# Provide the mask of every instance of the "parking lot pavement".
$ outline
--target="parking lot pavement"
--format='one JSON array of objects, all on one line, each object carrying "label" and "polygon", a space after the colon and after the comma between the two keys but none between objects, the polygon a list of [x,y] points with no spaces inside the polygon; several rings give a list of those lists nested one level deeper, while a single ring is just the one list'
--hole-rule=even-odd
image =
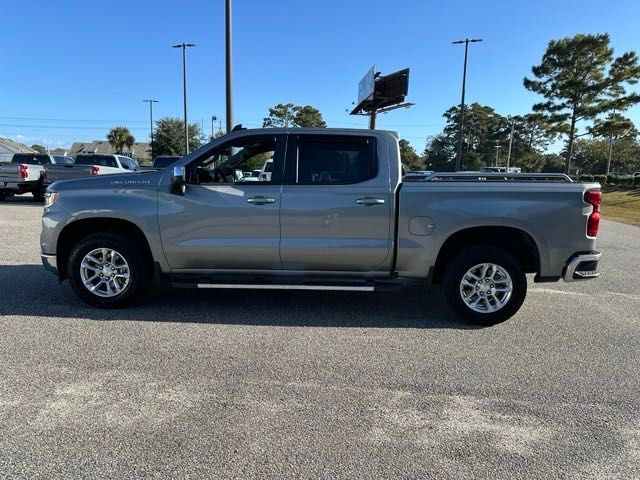
[{"label": "parking lot pavement", "polygon": [[102,311],[87,307],[39,265],[38,239],[41,205],[15,199],[0,206],[0,477],[49,478],[130,478],[134,477],[213,478],[640,478],[640,272],[640,228],[604,221],[598,247],[604,252],[601,279],[582,284],[532,284],[522,311],[506,323],[492,328],[472,328],[452,320],[435,293],[389,293],[379,294],[169,291],[153,296],[145,305],[128,310]]}]

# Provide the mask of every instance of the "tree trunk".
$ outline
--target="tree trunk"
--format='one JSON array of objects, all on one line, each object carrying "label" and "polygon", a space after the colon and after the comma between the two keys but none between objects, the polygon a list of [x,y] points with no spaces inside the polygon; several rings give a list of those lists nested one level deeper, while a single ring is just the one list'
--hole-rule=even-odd
[{"label": "tree trunk", "polygon": [[570,168],[573,150],[574,139],[575,135],[575,131],[576,119],[574,114],[571,119],[571,124],[569,136],[569,140],[568,144],[566,161],[565,172],[568,175],[570,172]]}]

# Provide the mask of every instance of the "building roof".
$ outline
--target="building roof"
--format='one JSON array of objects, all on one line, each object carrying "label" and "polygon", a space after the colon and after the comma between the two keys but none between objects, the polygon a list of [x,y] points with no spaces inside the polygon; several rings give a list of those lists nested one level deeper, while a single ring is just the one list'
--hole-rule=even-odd
[{"label": "building roof", "polygon": [[21,153],[37,153],[36,151],[25,145],[14,141],[10,139],[0,137],[0,153],[6,154]]},{"label": "building roof", "polygon": [[[116,152],[114,148],[105,140],[95,140],[91,142],[74,142],[68,151],[68,155],[74,156],[78,154],[94,153],[105,154],[115,154]],[[126,146],[123,150],[123,154],[138,159],[150,158],[150,144],[147,142],[135,142],[130,151]]]}]

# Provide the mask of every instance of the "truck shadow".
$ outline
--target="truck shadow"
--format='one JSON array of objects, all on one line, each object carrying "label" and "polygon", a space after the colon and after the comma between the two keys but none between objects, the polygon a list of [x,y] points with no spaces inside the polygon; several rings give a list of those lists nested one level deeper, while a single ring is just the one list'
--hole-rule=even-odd
[{"label": "truck shadow", "polygon": [[271,326],[322,327],[475,329],[480,328],[460,322],[446,310],[438,292],[408,291],[395,291],[378,293],[246,290],[195,290],[167,289],[149,296],[142,305],[125,309],[103,310],[89,307],[76,297],[66,282],[59,284],[54,276],[47,272],[40,265],[23,264],[19,265],[0,265],[0,316],[16,315],[48,320],[59,318],[111,321],[139,321]]}]

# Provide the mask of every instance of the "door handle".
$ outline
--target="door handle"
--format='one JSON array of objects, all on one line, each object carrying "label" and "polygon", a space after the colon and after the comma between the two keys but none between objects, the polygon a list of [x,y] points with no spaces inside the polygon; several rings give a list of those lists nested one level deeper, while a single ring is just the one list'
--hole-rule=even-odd
[{"label": "door handle", "polygon": [[251,197],[247,199],[247,202],[253,204],[259,205],[268,204],[272,204],[276,202],[275,198],[259,196],[255,196],[257,197]]},{"label": "door handle", "polygon": [[356,203],[360,205],[371,206],[376,205],[380,205],[385,203],[385,199],[380,198],[365,197],[363,198],[356,199]]}]

